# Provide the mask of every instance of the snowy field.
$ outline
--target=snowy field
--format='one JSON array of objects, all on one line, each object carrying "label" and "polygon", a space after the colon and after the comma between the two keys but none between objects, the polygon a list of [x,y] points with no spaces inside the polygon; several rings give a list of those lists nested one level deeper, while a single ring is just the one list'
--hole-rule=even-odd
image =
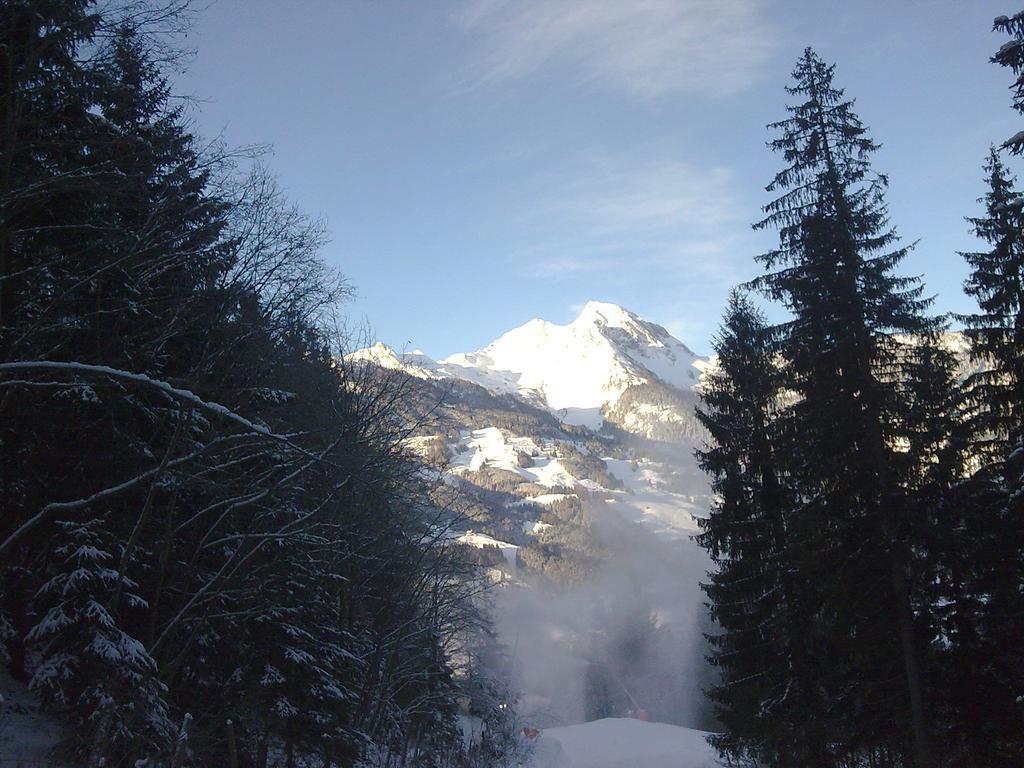
[{"label": "snowy field", "polygon": [[717,768],[721,765],[714,750],[706,741],[707,733],[678,726],[621,718],[609,718],[591,722],[544,730],[536,741],[532,768]]}]

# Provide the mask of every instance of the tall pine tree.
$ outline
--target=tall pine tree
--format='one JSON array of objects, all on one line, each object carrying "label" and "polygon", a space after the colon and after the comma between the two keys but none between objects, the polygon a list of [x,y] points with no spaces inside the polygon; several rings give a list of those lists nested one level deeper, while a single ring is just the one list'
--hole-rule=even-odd
[{"label": "tall pine tree", "polygon": [[788,92],[797,98],[786,119],[772,125],[781,135],[769,145],[787,161],[767,189],[780,195],[765,207],[766,218],[755,226],[778,228],[780,246],[759,258],[769,272],[754,283],[770,297],[784,303],[793,318],[778,327],[780,353],[786,373],[784,388],[792,393],[783,452],[799,498],[792,517],[815,535],[802,545],[816,548],[792,562],[816,594],[805,602],[808,623],[827,629],[807,651],[827,706],[815,719],[827,723],[833,763],[883,751],[894,764],[933,765],[922,664],[926,634],[913,607],[911,573],[924,522],[911,501],[919,456],[905,446],[927,416],[925,404],[906,394],[927,367],[927,351],[941,323],[924,315],[929,303],[918,280],[893,274],[907,253],[889,224],[884,195],[887,179],[871,170],[870,157],[877,148],[842,91],[833,85],[834,69],[808,48],[797,64]]},{"label": "tall pine tree", "polygon": [[[1003,44],[992,58],[992,62],[1010,69],[1015,77],[1011,90],[1013,95],[1012,106],[1018,112],[1024,114],[1024,10],[1009,17],[1004,15],[994,19],[993,30],[1011,34],[1011,39]],[[1020,131],[1003,143],[1003,146],[1016,156],[1024,152],[1024,131]]]}]

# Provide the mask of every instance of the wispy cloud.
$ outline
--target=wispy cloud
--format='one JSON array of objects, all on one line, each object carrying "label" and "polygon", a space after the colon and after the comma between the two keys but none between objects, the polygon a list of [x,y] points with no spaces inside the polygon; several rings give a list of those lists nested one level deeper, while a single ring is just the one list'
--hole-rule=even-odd
[{"label": "wispy cloud", "polygon": [[456,24],[479,40],[481,55],[476,83],[483,84],[519,79],[556,65],[566,66],[578,82],[591,83],[647,99],[683,91],[725,94],[737,93],[755,82],[774,47],[775,32],[763,9],[764,0],[469,0],[455,16]]},{"label": "wispy cloud", "polygon": [[700,168],[675,160],[657,160],[640,164],[630,161],[615,163],[593,160],[575,174],[555,183],[552,193],[561,201],[560,205],[609,232],[640,229],[648,232],[683,226],[705,231],[735,222],[740,218],[733,188],[733,172],[725,167]]},{"label": "wispy cloud", "polygon": [[544,223],[542,235],[528,254],[521,254],[536,277],[561,277],[638,267],[721,279],[729,269],[729,254],[748,227],[734,187],[733,173],[725,167],[702,169],[676,161],[650,162],[643,164],[591,160],[546,177],[531,194],[531,217]]}]

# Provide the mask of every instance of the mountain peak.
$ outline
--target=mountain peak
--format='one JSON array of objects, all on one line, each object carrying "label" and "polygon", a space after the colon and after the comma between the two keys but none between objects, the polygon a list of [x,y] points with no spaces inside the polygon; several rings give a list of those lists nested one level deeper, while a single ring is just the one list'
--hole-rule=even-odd
[{"label": "mountain peak", "polygon": [[389,368],[399,368],[419,378],[460,378],[492,390],[515,394],[559,412],[564,420],[596,427],[601,421],[602,409],[615,403],[626,389],[642,383],[659,381],[681,390],[690,390],[699,378],[698,357],[663,328],[618,305],[599,301],[588,301],[571,323],[561,325],[536,318],[510,331],[476,352],[454,354],[437,363],[418,351],[400,355],[382,344],[354,354],[355,359],[368,359]]},{"label": "mountain peak", "polygon": [[358,350],[346,356],[347,360],[359,363],[371,363],[382,368],[401,371],[419,378],[439,378],[444,377],[437,370],[437,363],[418,349],[408,353],[398,353],[385,343],[379,341],[372,346]]},{"label": "mountain peak", "polygon": [[639,322],[640,318],[628,310],[616,304],[598,301],[588,301],[581,310],[574,323],[594,323],[608,325],[612,327],[621,327],[625,324]]},{"label": "mountain peak", "polygon": [[623,321],[623,319],[640,319],[635,314],[625,307],[605,301],[588,301],[583,307],[577,317],[577,322],[587,319],[600,318],[605,319],[605,321]]},{"label": "mountain peak", "polygon": [[661,326],[644,320],[634,313],[616,304],[589,300],[571,323],[564,325],[534,319],[506,333],[477,352],[454,355],[442,361],[443,365],[512,375],[519,389],[539,393],[550,409],[567,412],[569,419],[578,418],[581,423],[597,422],[602,408],[617,401],[623,391],[636,384],[658,380],[683,390],[691,389],[696,380],[695,355]]}]

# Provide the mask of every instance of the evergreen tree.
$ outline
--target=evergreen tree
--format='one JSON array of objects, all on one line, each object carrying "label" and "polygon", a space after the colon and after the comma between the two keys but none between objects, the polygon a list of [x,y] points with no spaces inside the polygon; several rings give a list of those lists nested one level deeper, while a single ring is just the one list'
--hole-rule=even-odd
[{"label": "evergreen tree", "polygon": [[793,395],[785,416],[789,438],[781,448],[798,497],[793,526],[816,532],[805,543],[815,547],[789,563],[816,594],[804,605],[806,623],[828,629],[809,646],[807,656],[828,707],[815,717],[826,728],[835,762],[881,750],[895,763],[933,765],[922,665],[927,618],[914,614],[911,573],[918,570],[914,555],[927,523],[913,506],[913,482],[920,472],[918,453],[902,449],[927,418],[928,404],[907,396],[908,389],[927,369],[927,351],[942,325],[924,314],[929,303],[918,280],[892,274],[907,252],[888,223],[884,199],[885,177],[872,173],[869,157],[877,148],[841,90],[832,85],[834,70],[808,48],[797,64],[788,92],[799,99],[788,118],[773,125],[782,134],[770,144],[788,163],[767,188],[781,194],[765,207],[766,217],[757,227],[777,227],[781,245],[759,259],[770,271],[754,284],[789,308],[793,319],[777,328],[787,391]]},{"label": "evergreen tree", "polygon": [[968,219],[976,235],[992,247],[988,251],[961,253],[972,269],[964,290],[977,301],[981,312],[958,317],[971,344],[970,355],[976,368],[966,381],[967,394],[972,410],[971,419],[977,443],[986,455],[1000,454],[1023,438],[1024,410],[1024,222],[1020,197],[1014,186],[1014,180],[1002,162],[997,150],[992,148],[985,166],[988,193],[980,200],[985,206],[985,215]]},{"label": "evergreen tree", "polygon": [[[56,711],[82,723],[84,729],[71,744],[88,766],[119,763],[125,755],[162,753],[170,747],[173,729],[164,697],[166,689],[156,677],[157,665],[138,640],[123,631],[108,610],[110,598],[119,585],[119,571],[111,567],[116,561],[109,538],[96,524],[63,524],[65,538],[54,553],[63,559],[62,566],[40,589],[49,600],[50,608],[30,633],[28,639],[41,645],[42,661],[34,670],[32,685]],[[133,591],[137,585],[128,581],[123,599],[128,609],[145,609],[145,601]]]},{"label": "evergreen tree", "polygon": [[[950,741],[964,765],[1009,767],[1020,763],[1024,750],[1021,732],[1021,694],[1024,689],[1024,526],[1021,515],[1021,444],[1024,413],[1024,306],[1024,252],[1021,237],[1024,209],[1013,177],[993,147],[985,165],[987,192],[981,200],[985,208],[983,216],[968,219],[989,250],[961,254],[972,268],[964,290],[978,302],[980,312],[962,316],[974,370],[966,380],[966,424],[952,430],[970,443],[965,463],[972,474],[951,484],[936,506],[943,518],[937,528],[936,589],[945,675],[951,682],[947,701]],[[1013,36],[991,59],[1015,73],[1013,107],[1024,112],[1024,12],[995,19],[994,28]],[[1024,131],[1002,144],[1014,154],[1024,152]]]},{"label": "evergreen tree", "polygon": [[717,567],[703,587],[710,600],[711,613],[721,632],[709,636],[712,648],[711,662],[721,672],[721,682],[709,692],[726,732],[713,740],[721,752],[734,760],[782,764],[808,753],[786,737],[787,724],[806,713],[796,713],[799,694],[788,695],[790,655],[802,638],[790,633],[795,597],[785,576],[787,499],[774,446],[781,380],[773,359],[774,334],[746,296],[733,291],[715,347],[717,368],[705,377],[700,394],[703,405],[696,413],[710,436],[710,445],[698,454],[699,464],[711,477],[718,500],[707,519],[702,520],[698,542],[708,550]]},{"label": "evergreen tree", "polygon": [[[1008,68],[1013,72],[1015,79],[1011,89],[1013,95],[1012,106],[1019,113],[1024,114],[1024,10],[1010,17],[1000,16],[994,19],[993,30],[1011,35],[1011,40],[1004,43],[992,58],[992,62]],[[1002,146],[1017,156],[1024,151],[1024,130],[1005,140]]]},{"label": "evergreen tree", "polygon": [[811,518],[800,514],[785,448],[796,438],[785,404],[792,395],[783,389],[785,379],[776,354],[778,334],[743,294],[733,293],[716,346],[719,369],[706,378],[701,395],[705,407],[697,412],[712,439],[712,447],[698,454],[702,466],[711,476],[720,501],[703,524],[699,542],[708,549],[718,568],[704,588],[709,597],[712,615],[722,632],[710,636],[713,664],[720,669],[723,680],[710,691],[719,718],[727,728],[715,741],[721,751],[734,759],[768,765],[827,764],[830,738],[821,715],[828,707],[817,681],[828,673],[825,659],[814,658],[809,651],[822,641],[823,628],[814,622],[814,600],[820,599],[801,574],[811,574],[816,565],[820,531]]},{"label": "evergreen tree", "polygon": [[[14,344],[31,328],[37,309],[50,293],[47,269],[59,258],[51,243],[53,231],[70,231],[82,218],[68,203],[91,173],[81,158],[90,102],[91,75],[76,56],[79,46],[92,40],[100,21],[87,0],[43,3],[20,0],[5,4],[0,32],[0,48],[5,74],[0,90],[0,333],[0,361],[12,360]],[[14,415],[10,397],[0,392],[0,507],[5,513],[0,521],[0,539],[9,535],[23,510],[33,506],[22,465],[31,448],[18,436],[25,427]],[[3,618],[12,675],[26,681],[28,677],[23,639],[34,623],[25,610],[31,595],[38,586],[32,577],[33,558],[25,552],[7,560],[5,578],[0,579]]]},{"label": "evergreen tree", "polygon": [[467,596],[476,590],[459,550],[439,547],[434,532],[448,527],[404,446],[403,389],[339,363],[344,349],[329,321],[346,287],[319,259],[323,227],[289,205],[263,170],[240,180],[223,158],[201,153],[170,93],[145,19],[174,17],[178,3],[151,10],[76,0],[14,1],[5,6],[0,40],[5,76],[0,86],[0,530],[0,663],[16,677],[30,681],[65,724],[66,750],[86,761],[118,768],[144,760],[169,761],[179,724],[192,717],[185,751],[194,765],[222,766],[235,751],[243,764],[265,768],[276,753],[298,763],[352,764],[372,749],[385,754],[428,753],[454,761],[464,752],[455,725],[456,680],[447,647],[479,617]]}]

